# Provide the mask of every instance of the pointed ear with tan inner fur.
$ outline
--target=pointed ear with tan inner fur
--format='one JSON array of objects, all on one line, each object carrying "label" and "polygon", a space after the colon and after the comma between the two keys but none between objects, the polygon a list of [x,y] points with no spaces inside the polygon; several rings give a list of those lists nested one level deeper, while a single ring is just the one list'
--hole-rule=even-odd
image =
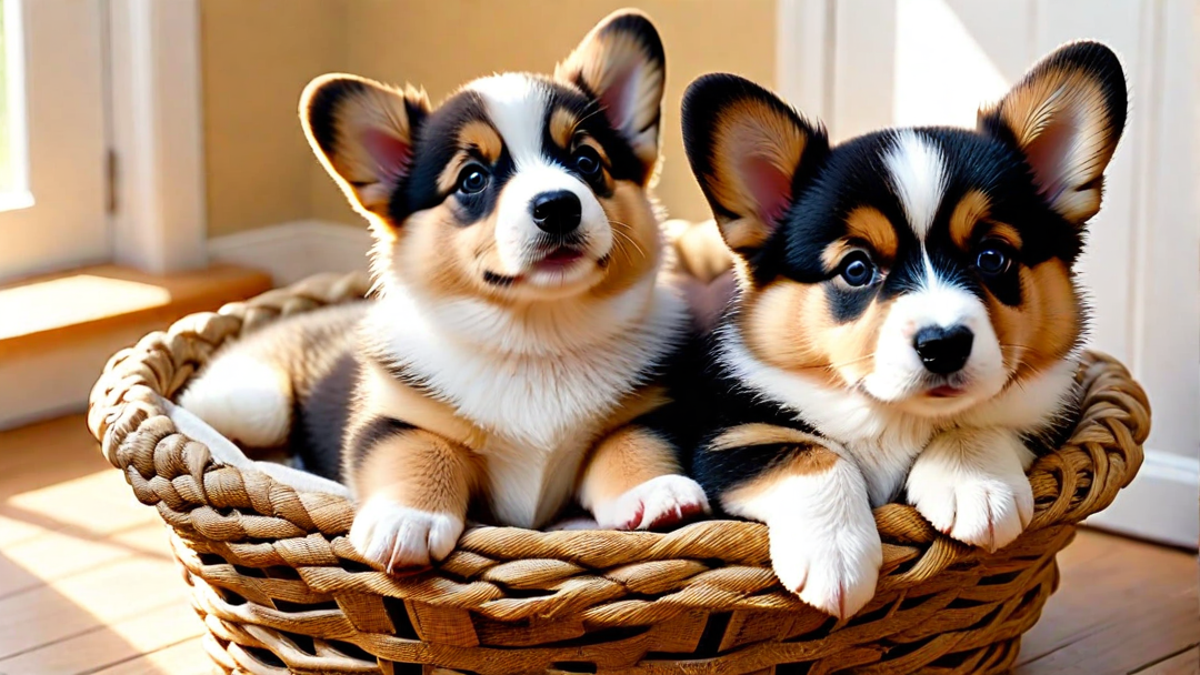
[{"label": "pointed ear with tan inner fur", "polygon": [[714,213],[723,238],[732,251],[748,260],[766,242],[791,206],[799,188],[830,150],[824,129],[809,124],[788,105],[769,91],[743,78],[725,74],[712,74],[701,77],[690,85],[684,97],[682,114],[684,143],[691,167]]},{"label": "pointed ear with tan inner fur", "polygon": [[1053,209],[1073,224],[1081,225],[1099,211],[1103,186],[1103,173],[1114,153],[1126,122],[1127,108],[1127,87],[1120,61],[1110,49],[1101,43],[1084,41],[1068,44],[1049,54],[1026,74],[999,103],[978,113],[980,130],[1015,146],[1024,156],[1031,169],[1039,191]]},{"label": "pointed ear with tan inner fur", "polygon": [[409,88],[401,90],[367,79],[345,74],[331,74],[316,78],[305,88],[300,101],[300,116],[305,133],[314,152],[357,210],[386,219],[388,205],[392,196],[411,172],[413,140],[416,130],[431,108],[424,92]]},{"label": "pointed ear with tan inner fur", "polygon": [[647,16],[634,10],[618,10],[598,23],[567,58],[556,67],[555,77],[577,86],[593,99],[606,116],[610,124],[629,144],[646,169],[644,177],[648,180],[658,159],[661,121],[661,107],[665,82],[665,53],[658,32]]}]

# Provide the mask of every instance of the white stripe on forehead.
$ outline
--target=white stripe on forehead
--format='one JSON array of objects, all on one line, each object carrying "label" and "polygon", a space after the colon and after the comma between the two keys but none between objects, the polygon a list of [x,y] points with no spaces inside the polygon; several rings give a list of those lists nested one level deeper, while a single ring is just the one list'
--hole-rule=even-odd
[{"label": "white stripe on forehead", "polygon": [[885,157],[885,163],[891,176],[891,184],[903,207],[911,228],[918,238],[923,239],[931,226],[943,196],[946,180],[944,161],[938,147],[911,130],[896,132],[894,144]]},{"label": "white stripe on forehead", "polygon": [[468,88],[480,94],[493,124],[501,136],[508,151],[517,167],[543,161],[541,152],[548,94],[544,85],[526,75],[515,73],[506,73],[480,79],[470,84]]}]

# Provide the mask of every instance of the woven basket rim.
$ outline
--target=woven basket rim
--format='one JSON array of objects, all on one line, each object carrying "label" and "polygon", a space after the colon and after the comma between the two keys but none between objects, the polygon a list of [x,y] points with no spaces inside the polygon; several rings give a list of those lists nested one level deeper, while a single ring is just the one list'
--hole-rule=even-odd
[{"label": "woven basket rim", "polygon": [[[191,315],[113,355],[91,393],[88,422],[107,459],[125,474],[140,501],[157,506],[164,518],[184,539],[202,539],[237,548],[244,557],[256,545],[264,563],[330,570],[329,578],[304,576],[309,585],[333,589],[352,582],[330,571],[349,562],[364,563],[345,538],[354,512],[344,497],[301,492],[260,471],[216,464],[205,445],[178,432],[158,401],[177,392],[219,345],[283,316],[363,297],[370,286],[364,273],[344,275],[318,275],[247,301],[228,304],[218,311]],[[519,578],[521,561],[558,561],[563,565],[604,570],[649,560],[676,561],[715,560],[730,565],[759,567],[768,572],[759,590],[772,587],[765,525],[729,520],[707,520],[665,533],[597,531],[537,531],[481,525],[466,531],[451,558],[430,573],[402,579],[381,573],[351,575],[364,591],[476,609],[498,598],[463,577],[476,557],[511,563],[509,573]],[[1119,490],[1133,479],[1142,461],[1141,446],[1149,432],[1150,410],[1145,393],[1123,365],[1108,355],[1085,351],[1077,377],[1085,392],[1083,413],[1068,441],[1058,450],[1038,459],[1029,472],[1036,499],[1035,514],[1022,539],[1052,525],[1077,523],[1110,504]],[[874,511],[886,549],[879,590],[902,590],[928,580],[952,566],[970,563],[984,553],[940,534],[907,505],[887,504]],[[736,601],[756,607],[797,607],[800,602],[789,594],[776,592]]]}]

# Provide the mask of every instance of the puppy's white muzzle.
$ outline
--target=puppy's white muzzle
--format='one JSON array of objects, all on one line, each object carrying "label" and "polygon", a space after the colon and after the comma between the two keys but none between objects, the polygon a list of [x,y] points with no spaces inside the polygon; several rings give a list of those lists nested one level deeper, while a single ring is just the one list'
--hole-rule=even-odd
[{"label": "puppy's white muzzle", "polygon": [[[882,401],[899,404],[918,414],[933,416],[954,414],[996,394],[1002,389],[1006,379],[1000,346],[985,305],[979,298],[960,288],[936,282],[921,290],[900,296],[893,304],[881,329],[876,348],[873,371],[863,379],[863,386],[870,395]],[[953,390],[953,395],[930,396],[930,391]]]},{"label": "puppy's white muzzle", "polygon": [[[611,250],[613,234],[606,214],[590,188],[578,178],[561,167],[541,162],[530,166],[521,166],[504,187],[497,209],[496,241],[504,275],[525,277],[533,285],[567,285],[582,278]],[[533,211],[536,200],[541,196],[559,191],[570,192],[578,198],[580,205],[579,225],[568,235],[556,235],[549,233],[535,222]],[[583,252],[583,259],[578,264],[552,269],[541,269],[539,265],[558,239],[567,237]]]}]

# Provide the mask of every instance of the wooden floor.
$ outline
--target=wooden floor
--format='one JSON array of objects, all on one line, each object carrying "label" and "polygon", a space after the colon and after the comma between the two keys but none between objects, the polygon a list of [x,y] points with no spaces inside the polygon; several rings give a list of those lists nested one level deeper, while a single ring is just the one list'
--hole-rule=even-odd
[{"label": "wooden floor", "polygon": [[[78,415],[13,431],[0,432],[0,675],[104,674],[189,675],[212,670],[199,640],[203,627],[189,606],[184,584],[169,554],[156,512],[135,502],[120,473],[107,466]],[[1038,624],[1024,640],[1017,674],[1026,675],[1049,673],[1175,675],[1200,673],[1200,599],[1197,594],[1198,564],[1191,554],[1085,530],[1061,556],[1062,584]]]}]

